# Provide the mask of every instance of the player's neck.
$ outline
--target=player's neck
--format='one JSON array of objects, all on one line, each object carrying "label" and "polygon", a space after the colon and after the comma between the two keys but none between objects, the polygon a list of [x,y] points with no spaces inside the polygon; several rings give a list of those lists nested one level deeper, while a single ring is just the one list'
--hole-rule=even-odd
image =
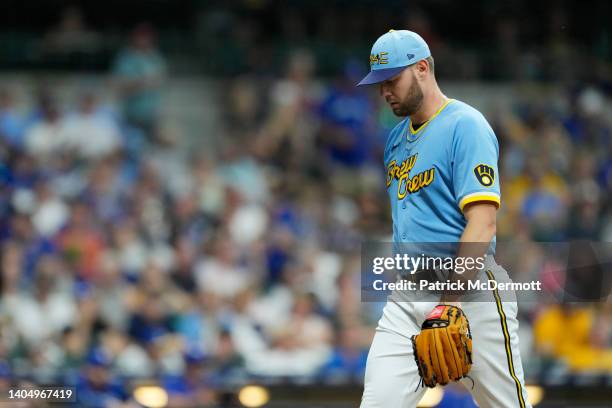
[{"label": "player's neck", "polygon": [[411,122],[415,124],[421,124],[427,121],[438,112],[438,110],[449,100],[440,90],[437,86],[428,94],[424,94],[423,103],[420,110],[414,114],[410,116]]}]

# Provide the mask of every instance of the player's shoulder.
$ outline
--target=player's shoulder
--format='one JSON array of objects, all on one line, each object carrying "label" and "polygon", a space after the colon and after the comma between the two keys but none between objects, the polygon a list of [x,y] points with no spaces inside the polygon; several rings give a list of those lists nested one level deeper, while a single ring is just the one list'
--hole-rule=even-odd
[{"label": "player's shoulder", "polygon": [[386,144],[384,154],[384,160],[386,164],[393,150],[398,147],[402,139],[402,135],[405,135],[406,129],[409,122],[409,118],[405,118],[398,123],[389,133]]},{"label": "player's shoulder", "polygon": [[478,126],[484,125],[489,126],[488,122],[484,115],[479,110],[465,102],[455,99],[447,106],[448,112],[447,118],[451,120],[457,126],[469,126],[473,125]]},{"label": "player's shoulder", "polygon": [[448,120],[452,121],[454,130],[453,134],[455,142],[464,137],[479,139],[485,138],[497,144],[497,138],[492,128],[486,118],[479,110],[464,102],[455,99],[449,108],[453,109],[448,112]]}]

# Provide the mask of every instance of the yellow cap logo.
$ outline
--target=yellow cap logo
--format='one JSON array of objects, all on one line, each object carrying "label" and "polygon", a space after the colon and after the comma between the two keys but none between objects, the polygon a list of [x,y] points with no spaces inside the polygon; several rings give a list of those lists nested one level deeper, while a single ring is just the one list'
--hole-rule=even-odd
[{"label": "yellow cap logo", "polygon": [[382,53],[375,54],[371,54],[370,57],[370,65],[379,65],[388,64],[388,52],[380,52]]}]

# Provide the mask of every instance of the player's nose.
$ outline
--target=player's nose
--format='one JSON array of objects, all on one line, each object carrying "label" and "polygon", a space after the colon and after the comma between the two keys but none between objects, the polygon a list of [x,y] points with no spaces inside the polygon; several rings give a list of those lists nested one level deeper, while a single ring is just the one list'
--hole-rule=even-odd
[{"label": "player's nose", "polygon": [[381,96],[383,96],[386,100],[391,94],[390,87],[385,83],[387,82],[384,82],[380,84],[380,86],[379,91]]}]

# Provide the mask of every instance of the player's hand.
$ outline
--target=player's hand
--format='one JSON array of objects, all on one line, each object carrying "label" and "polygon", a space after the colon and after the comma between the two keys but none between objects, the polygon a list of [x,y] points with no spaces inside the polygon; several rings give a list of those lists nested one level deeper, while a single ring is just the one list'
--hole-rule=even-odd
[{"label": "player's hand", "polygon": [[458,381],[469,373],[472,363],[472,339],[468,321],[464,313],[459,307],[447,305],[437,305],[422,323],[421,333],[412,337],[413,350],[419,373],[425,385],[429,387],[434,387],[438,384],[445,385],[452,381]]}]

